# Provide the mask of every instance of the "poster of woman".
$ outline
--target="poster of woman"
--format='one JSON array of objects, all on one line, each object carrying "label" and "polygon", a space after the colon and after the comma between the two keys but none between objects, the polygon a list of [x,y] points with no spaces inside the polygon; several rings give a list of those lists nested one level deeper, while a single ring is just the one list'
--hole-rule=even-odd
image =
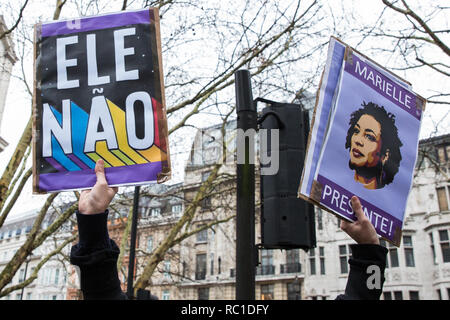
[{"label": "poster of woman", "polygon": [[379,66],[355,52],[349,52],[344,60],[336,90],[335,103],[330,112],[329,125],[314,176],[315,189],[321,190],[315,200],[328,210],[348,220],[355,220],[349,201],[354,194],[360,198],[364,211],[371,221],[379,235],[399,246],[405,209],[412,182],[413,173],[416,160],[422,110],[422,103],[418,96],[400,82],[389,76]]}]

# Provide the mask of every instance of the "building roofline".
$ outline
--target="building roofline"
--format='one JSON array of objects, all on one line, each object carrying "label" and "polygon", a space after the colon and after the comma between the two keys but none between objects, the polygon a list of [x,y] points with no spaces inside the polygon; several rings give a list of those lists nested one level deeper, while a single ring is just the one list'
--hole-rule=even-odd
[{"label": "building roofline", "polygon": [[420,145],[425,144],[438,143],[450,140],[450,133],[448,134],[446,134],[429,138],[423,139],[419,141],[419,143]]}]

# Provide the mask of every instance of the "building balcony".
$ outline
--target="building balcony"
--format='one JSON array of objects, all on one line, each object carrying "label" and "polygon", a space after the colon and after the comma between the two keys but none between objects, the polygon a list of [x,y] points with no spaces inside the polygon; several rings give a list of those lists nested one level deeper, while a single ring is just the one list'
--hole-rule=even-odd
[{"label": "building balcony", "polygon": [[280,267],[280,272],[281,274],[292,273],[301,273],[301,264],[299,263],[288,263],[286,264],[281,264]]},{"label": "building balcony", "polygon": [[273,265],[261,265],[256,268],[256,275],[274,275],[275,273],[275,266]]}]

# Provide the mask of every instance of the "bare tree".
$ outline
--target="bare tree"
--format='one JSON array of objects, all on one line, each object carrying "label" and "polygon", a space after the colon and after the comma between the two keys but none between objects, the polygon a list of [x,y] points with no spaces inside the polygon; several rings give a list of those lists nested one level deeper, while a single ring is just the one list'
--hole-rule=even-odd
[{"label": "bare tree", "polygon": [[[239,2],[232,6],[223,1],[190,0],[186,1],[161,0],[155,1],[57,0],[52,18],[92,15],[108,12],[152,6],[160,8],[162,52],[171,157],[175,180],[183,180],[183,165],[191,146],[189,142],[197,130],[214,124],[223,125],[235,118],[234,75],[237,70],[246,68],[251,72],[254,96],[265,97],[275,100],[298,101],[305,92],[316,90],[324,62],[324,55],[330,35],[351,36],[356,46],[395,57],[394,69],[405,71],[428,68],[443,77],[448,77],[448,26],[434,25],[434,18],[448,11],[448,7],[437,5],[424,11],[411,9],[405,1],[384,1],[385,7],[372,25],[366,25],[342,4],[342,13],[330,9],[330,4],[319,0],[301,1],[252,0]],[[232,221],[234,213],[231,207],[225,209],[222,202],[214,205],[228,214],[216,217],[201,227],[195,225],[205,199],[220,194],[225,198],[232,188],[233,176],[223,174],[224,161],[211,165],[211,173],[207,180],[195,187],[190,198],[183,198],[185,210],[179,219],[171,225],[163,242],[149,254],[143,254],[140,261],[135,289],[145,288],[151,284],[152,275],[166,256],[199,231]],[[0,227],[11,211],[30,176],[28,156],[32,137],[31,117],[0,179]],[[31,101],[31,78],[28,62],[32,49],[32,25],[39,20],[46,20],[46,13],[38,14],[31,20],[31,3],[25,2],[14,16],[12,25],[20,58],[20,67],[13,76],[20,79]],[[76,209],[75,205],[60,214],[58,222],[44,232],[29,234],[30,241],[0,274],[0,291],[6,287],[31,250],[60,228]],[[123,215],[123,237],[120,242],[121,254],[117,268],[122,271],[127,248],[130,219],[131,194],[125,191],[115,197],[117,212]],[[429,103],[448,104],[448,88],[441,88],[429,96]],[[405,19],[400,28],[393,29],[385,18]],[[62,196],[52,194],[42,212]],[[434,50],[439,51],[439,60],[435,60]],[[141,195],[145,198],[147,190],[143,187]]]},{"label": "bare tree", "polygon": [[422,132],[422,136],[428,138],[440,134],[448,132],[448,108],[450,94],[448,90],[450,78],[450,39],[449,16],[450,8],[445,1],[435,1],[428,3],[410,0],[381,0],[379,10],[371,13],[373,17],[364,21],[359,17],[354,17],[345,23],[344,30],[351,30],[347,36],[353,39],[356,47],[366,53],[377,57],[378,62],[411,82],[414,90],[419,84],[421,88],[418,92],[428,100],[424,116],[425,128]]}]

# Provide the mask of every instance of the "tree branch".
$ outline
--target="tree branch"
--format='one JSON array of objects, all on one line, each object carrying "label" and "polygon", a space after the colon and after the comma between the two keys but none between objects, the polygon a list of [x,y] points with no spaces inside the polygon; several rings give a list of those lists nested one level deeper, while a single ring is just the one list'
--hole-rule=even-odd
[{"label": "tree branch", "polygon": [[403,14],[407,17],[411,17],[420,24],[427,34],[434,40],[434,44],[438,46],[445,53],[449,56],[450,56],[450,48],[444,44],[422,19],[413,11],[410,9],[406,2],[407,1],[402,0],[403,5],[405,6],[406,10],[400,8],[393,5],[393,4],[386,0],[382,0],[385,5],[398,12]]},{"label": "tree branch", "polygon": [[1,34],[0,35],[0,40],[4,38],[5,36],[9,34],[16,29],[16,28],[20,22],[22,18],[23,14],[23,12],[28,3],[29,0],[25,0],[25,2],[21,8],[19,14],[19,16],[15,23],[12,27]]}]

